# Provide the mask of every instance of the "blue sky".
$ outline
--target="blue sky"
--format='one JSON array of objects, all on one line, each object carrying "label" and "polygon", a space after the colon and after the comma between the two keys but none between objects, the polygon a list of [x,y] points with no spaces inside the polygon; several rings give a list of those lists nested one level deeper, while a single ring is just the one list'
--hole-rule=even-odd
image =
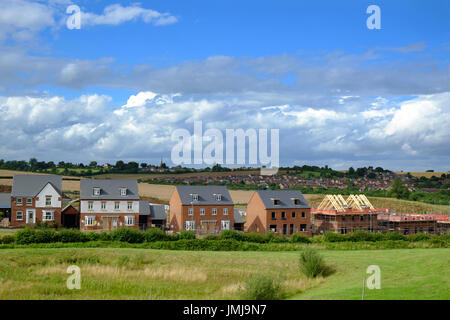
[{"label": "blue sky", "polygon": [[[397,170],[450,170],[450,125],[450,67],[450,3],[446,1],[180,1],[84,1],[52,0],[46,1],[0,0],[0,123],[5,129],[0,135],[0,159],[27,159],[31,157],[47,160],[114,162],[119,159],[157,163],[162,155],[170,164],[171,132],[178,128],[192,129],[193,120],[201,120],[208,128],[280,128],[280,161],[281,165],[304,164],[328,165],[340,170],[353,166],[377,165]],[[77,4],[82,10],[81,30],[69,30],[65,25],[67,6]],[[366,26],[368,5],[378,5],[381,10],[381,30],[369,30]]]}]

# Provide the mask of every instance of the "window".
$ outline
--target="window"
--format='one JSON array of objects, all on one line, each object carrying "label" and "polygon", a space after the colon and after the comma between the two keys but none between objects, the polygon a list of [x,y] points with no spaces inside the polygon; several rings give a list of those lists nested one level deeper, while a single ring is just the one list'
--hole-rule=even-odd
[{"label": "window", "polygon": [[43,221],[53,221],[54,219],[54,215],[53,211],[43,211]]},{"label": "window", "polygon": [[223,215],[228,215],[228,208],[223,208]]},{"label": "window", "polygon": [[280,203],[279,199],[273,199],[274,205],[279,205],[279,201]]},{"label": "window", "polygon": [[355,219],[355,216],[352,216],[352,221],[356,220]]},{"label": "window", "polygon": [[307,231],[307,225],[305,224],[300,224],[300,231]]},{"label": "window", "polygon": [[276,220],[276,212],[272,212],[271,214],[272,216],[272,220]]},{"label": "window", "polygon": [[52,197],[50,196],[46,196],[46,201],[45,203],[47,207],[51,206],[52,203],[51,199],[52,201]]},{"label": "window", "polygon": [[292,213],[292,218],[296,218],[296,213],[294,210]]},{"label": "window", "polygon": [[200,208],[200,215],[205,215],[205,209],[204,208]]},{"label": "window", "polygon": [[193,202],[194,201],[198,201],[198,194],[191,194]]},{"label": "window", "polygon": [[306,212],[303,211],[302,214],[302,218],[306,218]]},{"label": "window", "polygon": [[215,194],[215,197],[216,201],[221,201],[221,194]]},{"label": "window", "polygon": [[16,214],[16,220],[21,221],[23,220],[23,212],[21,211],[17,211]]},{"label": "window", "polygon": [[93,189],[93,195],[96,196],[100,196],[100,188],[96,187],[94,188]]},{"label": "window", "polygon": [[283,224],[283,234],[286,235],[287,233],[287,224]]},{"label": "window", "polygon": [[217,208],[212,208],[212,215],[217,215]]},{"label": "window", "polygon": [[300,205],[300,200],[298,199],[294,199],[294,204],[296,205]]},{"label": "window", "polygon": [[364,216],[362,214],[360,217],[361,222],[362,221],[364,221]]},{"label": "window", "polygon": [[284,221],[286,218],[286,212],[282,212],[281,215],[281,217]]},{"label": "window", "polygon": [[127,188],[121,188],[120,191],[121,196],[126,196],[127,194]]},{"label": "window", "polygon": [[275,232],[276,234],[277,230],[277,225],[270,225],[269,227],[269,231]]},{"label": "window", "polygon": [[92,210],[93,208],[93,202],[88,202],[88,210]]},{"label": "window", "polygon": [[290,224],[289,233],[292,234],[294,233],[294,224]]},{"label": "window", "polygon": [[101,208],[102,210],[106,210],[106,202],[102,202],[101,204]]},{"label": "window", "polygon": [[188,211],[188,215],[192,216],[193,214],[193,208],[189,208]]},{"label": "window", "polygon": [[27,198],[26,201],[27,206],[28,205],[32,205],[32,198]]},{"label": "window", "polygon": [[185,222],[185,229],[188,230],[195,230],[195,221],[193,220],[189,220]]},{"label": "window", "polygon": [[22,204],[22,200],[24,199],[20,198],[17,198],[16,200],[16,204],[21,206]]},{"label": "window", "polygon": [[128,202],[127,204],[127,208],[128,210],[132,210],[132,202]]},{"label": "window", "polygon": [[119,210],[120,206],[120,202],[115,202],[114,207],[115,210]]},{"label": "window", "polygon": [[95,216],[85,216],[85,226],[94,226],[95,222]]},{"label": "window", "polygon": [[230,228],[230,220],[222,220],[221,222],[222,226],[222,230],[229,230]]},{"label": "window", "polygon": [[125,225],[128,226],[133,226],[135,222],[135,217],[133,216],[125,216]]}]

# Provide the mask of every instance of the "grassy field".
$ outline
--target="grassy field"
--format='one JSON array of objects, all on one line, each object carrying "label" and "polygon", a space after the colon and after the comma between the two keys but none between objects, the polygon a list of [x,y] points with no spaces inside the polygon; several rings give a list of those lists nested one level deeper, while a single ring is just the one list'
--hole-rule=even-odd
[{"label": "grassy field", "polygon": [[[439,177],[443,174],[447,174],[450,172],[409,172],[412,175],[412,176],[420,178],[421,177],[431,178],[433,176]],[[397,174],[401,174],[406,175],[408,172],[394,172]]]},{"label": "grassy field", "polygon": [[[26,249],[0,250],[0,299],[236,299],[240,297],[240,288],[249,276],[271,274],[280,277],[288,299],[360,299],[362,281],[367,265],[378,264],[381,269],[381,290],[366,290],[366,299],[450,299],[450,279],[447,274],[450,264],[450,249],[417,249],[366,251],[321,251],[328,263],[334,267],[335,273],[326,278],[306,279],[298,270],[299,252],[195,252],[113,248],[115,249]],[[81,290],[70,290],[66,289],[67,267],[74,264],[81,268]]]}]

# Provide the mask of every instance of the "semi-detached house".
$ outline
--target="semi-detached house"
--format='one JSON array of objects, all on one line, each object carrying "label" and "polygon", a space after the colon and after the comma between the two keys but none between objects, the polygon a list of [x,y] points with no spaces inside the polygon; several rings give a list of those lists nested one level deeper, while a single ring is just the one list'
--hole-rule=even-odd
[{"label": "semi-detached house", "polygon": [[98,179],[81,179],[80,184],[80,230],[112,230],[120,227],[139,228],[139,218],[140,206],[138,190],[138,185],[136,180],[120,180]]}]

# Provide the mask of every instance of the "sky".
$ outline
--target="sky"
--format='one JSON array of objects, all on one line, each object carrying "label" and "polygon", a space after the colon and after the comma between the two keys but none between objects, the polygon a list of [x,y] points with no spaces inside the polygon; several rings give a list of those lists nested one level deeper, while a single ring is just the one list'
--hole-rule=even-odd
[{"label": "sky", "polygon": [[[171,151],[176,143],[171,136],[177,128],[193,132],[194,121],[202,121],[204,129],[279,129],[279,165],[327,165],[336,169],[371,166],[404,171],[450,171],[450,2],[446,0],[424,1],[324,1],[252,1],[201,1],[140,1],[0,0],[0,160],[27,160],[33,157],[47,161],[96,162],[134,161],[158,164],[161,158],[171,166]],[[70,15],[65,11],[71,4],[80,7],[80,29],[68,29],[66,22]],[[366,22],[372,13],[365,12],[371,4],[380,7],[381,29],[369,29]]]}]

